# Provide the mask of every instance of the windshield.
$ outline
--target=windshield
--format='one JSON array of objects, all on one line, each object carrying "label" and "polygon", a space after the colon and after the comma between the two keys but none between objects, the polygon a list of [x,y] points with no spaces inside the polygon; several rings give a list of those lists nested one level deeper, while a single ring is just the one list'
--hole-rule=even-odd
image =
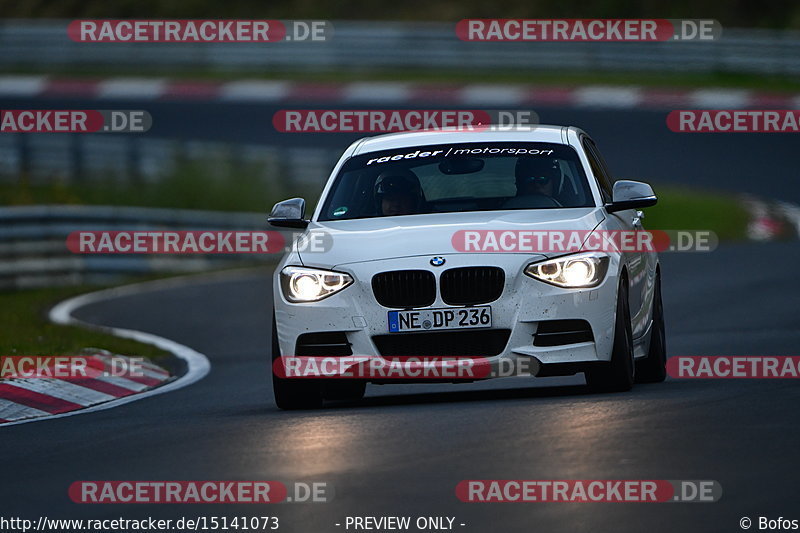
[{"label": "windshield", "polygon": [[344,164],[326,198],[319,219],[325,221],[387,216],[478,211],[591,207],[594,201],[576,151],[571,146],[549,143],[507,143],[477,143],[408,147],[371,153],[351,158]]}]

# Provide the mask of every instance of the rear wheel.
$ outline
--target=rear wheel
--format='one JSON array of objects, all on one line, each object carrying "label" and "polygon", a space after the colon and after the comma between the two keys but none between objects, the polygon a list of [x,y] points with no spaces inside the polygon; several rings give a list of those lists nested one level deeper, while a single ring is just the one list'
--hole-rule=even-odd
[{"label": "rear wheel", "polygon": [[654,293],[652,320],[653,323],[652,327],[650,345],[647,357],[636,362],[636,381],[640,383],[652,383],[663,382],[666,377],[666,341],[664,317],[662,299],[660,275],[659,273],[656,278],[656,282]]},{"label": "rear wheel", "polygon": [[280,356],[280,349],[278,341],[275,315],[273,311],[272,326],[272,363],[271,368],[274,398],[278,408],[286,410],[309,409],[322,407],[323,402],[322,391],[319,381],[313,378],[289,379],[280,377],[276,375],[274,367]]},{"label": "rear wheel", "polygon": [[620,283],[617,300],[615,326],[615,332],[611,360],[591,369],[586,372],[586,381],[590,388],[596,391],[607,392],[619,392],[631,390],[634,382],[634,359],[632,333],[628,295],[627,281],[623,278]]}]

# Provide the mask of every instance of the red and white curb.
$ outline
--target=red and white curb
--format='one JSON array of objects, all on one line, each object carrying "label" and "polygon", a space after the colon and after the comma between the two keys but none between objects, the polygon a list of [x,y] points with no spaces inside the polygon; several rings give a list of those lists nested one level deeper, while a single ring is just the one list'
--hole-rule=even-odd
[{"label": "red and white curb", "polygon": [[[191,385],[206,376],[210,370],[210,364],[206,356],[188,347],[168,339],[150,333],[127,329],[94,325],[74,318],[72,314],[76,309],[91,304],[126,296],[185,285],[194,281],[192,277],[183,277],[134,284],[90,293],[72,298],[58,304],[48,314],[52,322],[65,325],[76,325],[155,346],[171,353],[185,362],[187,369],[183,375],[171,379],[166,371],[155,365],[146,366],[143,378],[124,377],[106,377],[81,380],[40,378],[19,378],[0,382],[0,427],[94,412],[112,408],[159,394],[170,392]],[[110,357],[109,353],[97,353],[98,357]]]},{"label": "red and white curb", "polygon": [[744,196],[742,202],[749,215],[749,220],[747,228],[747,237],[752,240],[760,241],[783,240],[793,240],[800,239],[800,206],[791,203],[780,201],[769,201],[749,196]]},{"label": "red and white curb", "polygon": [[800,109],[800,94],[717,88],[687,89],[610,86],[541,86],[525,84],[461,84],[402,82],[315,83],[275,80],[199,81],[156,78],[117,78],[101,79],[61,78],[44,76],[0,75],[0,97],[66,97],[99,99],[175,100],[256,103],[272,103],[316,101],[344,105],[363,103],[408,105],[429,102],[444,102],[449,105],[514,106],[561,106],[622,109],[631,108],[654,109],[730,109],[747,108],[770,109]]},{"label": "red and white curb", "polygon": [[104,375],[103,368],[109,368],[112,362],[130,358],[100,350],[94,350],[91,355],[86,352],[82,354],[87,365],[85,377],[54,378],[50,377],[14,378],[0,381],[0,424],[76,410],[136,394],[160,385],[171,378],[170,373],[159,366],[136,359],[137,375],[117,376]]}]

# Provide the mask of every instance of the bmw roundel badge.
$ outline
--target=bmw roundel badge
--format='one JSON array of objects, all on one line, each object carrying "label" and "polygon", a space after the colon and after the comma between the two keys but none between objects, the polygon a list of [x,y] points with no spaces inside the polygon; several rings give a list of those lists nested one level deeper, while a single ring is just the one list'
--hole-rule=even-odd
[{"label": "bmw roundel badge", "polygon": [[436,267],[444,265],[446,261],[444,257],[438,256],[434,256],[430,261],[431,265]]}]

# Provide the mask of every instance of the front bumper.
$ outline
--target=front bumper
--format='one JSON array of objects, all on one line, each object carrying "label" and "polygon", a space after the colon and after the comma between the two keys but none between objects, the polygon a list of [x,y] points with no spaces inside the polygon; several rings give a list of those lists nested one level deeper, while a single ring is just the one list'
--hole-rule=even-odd
[{"label": "front bumper", "polygon": [[[382,336],[419,335],[421,339],[436,332],[389,334],[387,312],[393,310],[379,304],[373,294],[371,280],[376,273],[394,270],[427,270],[435,275],[438,288],[440,274],[449,268],[481,265],[501,267],[505,273],[505,284],[500,298],[487,304],[492,307],[492,330],[510,330],[504,347],[496,354],[485,354],[494,369],[506,374],[509,368],[522,369],[534,375],[555,375],[562,369],[567,373],[574,373],[575,368],[611,359],[619,269],[619,258],[612,255],[607,276],[599,286],[588,289],[566,289],[550,285],[525,275],[522,270],[529,264],[545,258],[520,254],[462,254],[445,255],[446,263],[441,267],[431,267],[429,255],[337,265],[334,270],[350,273],[354,280],[353,285],[319,302],[298,304],[288,302],[282,294],[276,271],[273,287],[278,338],[282,356],[297,355],[298,338],[305,333],[339,332],[345,335],[353,354],[358,356],[383,357],[375,338]],[[556,320],[585,320],[591,328],[591,340],[547,346],[534,345],[534,337],[543,322]],[[429,308],[458,308],[444,303],[438,290],[436,300]],[[464,333],[487,330],[463,330]]]}]

